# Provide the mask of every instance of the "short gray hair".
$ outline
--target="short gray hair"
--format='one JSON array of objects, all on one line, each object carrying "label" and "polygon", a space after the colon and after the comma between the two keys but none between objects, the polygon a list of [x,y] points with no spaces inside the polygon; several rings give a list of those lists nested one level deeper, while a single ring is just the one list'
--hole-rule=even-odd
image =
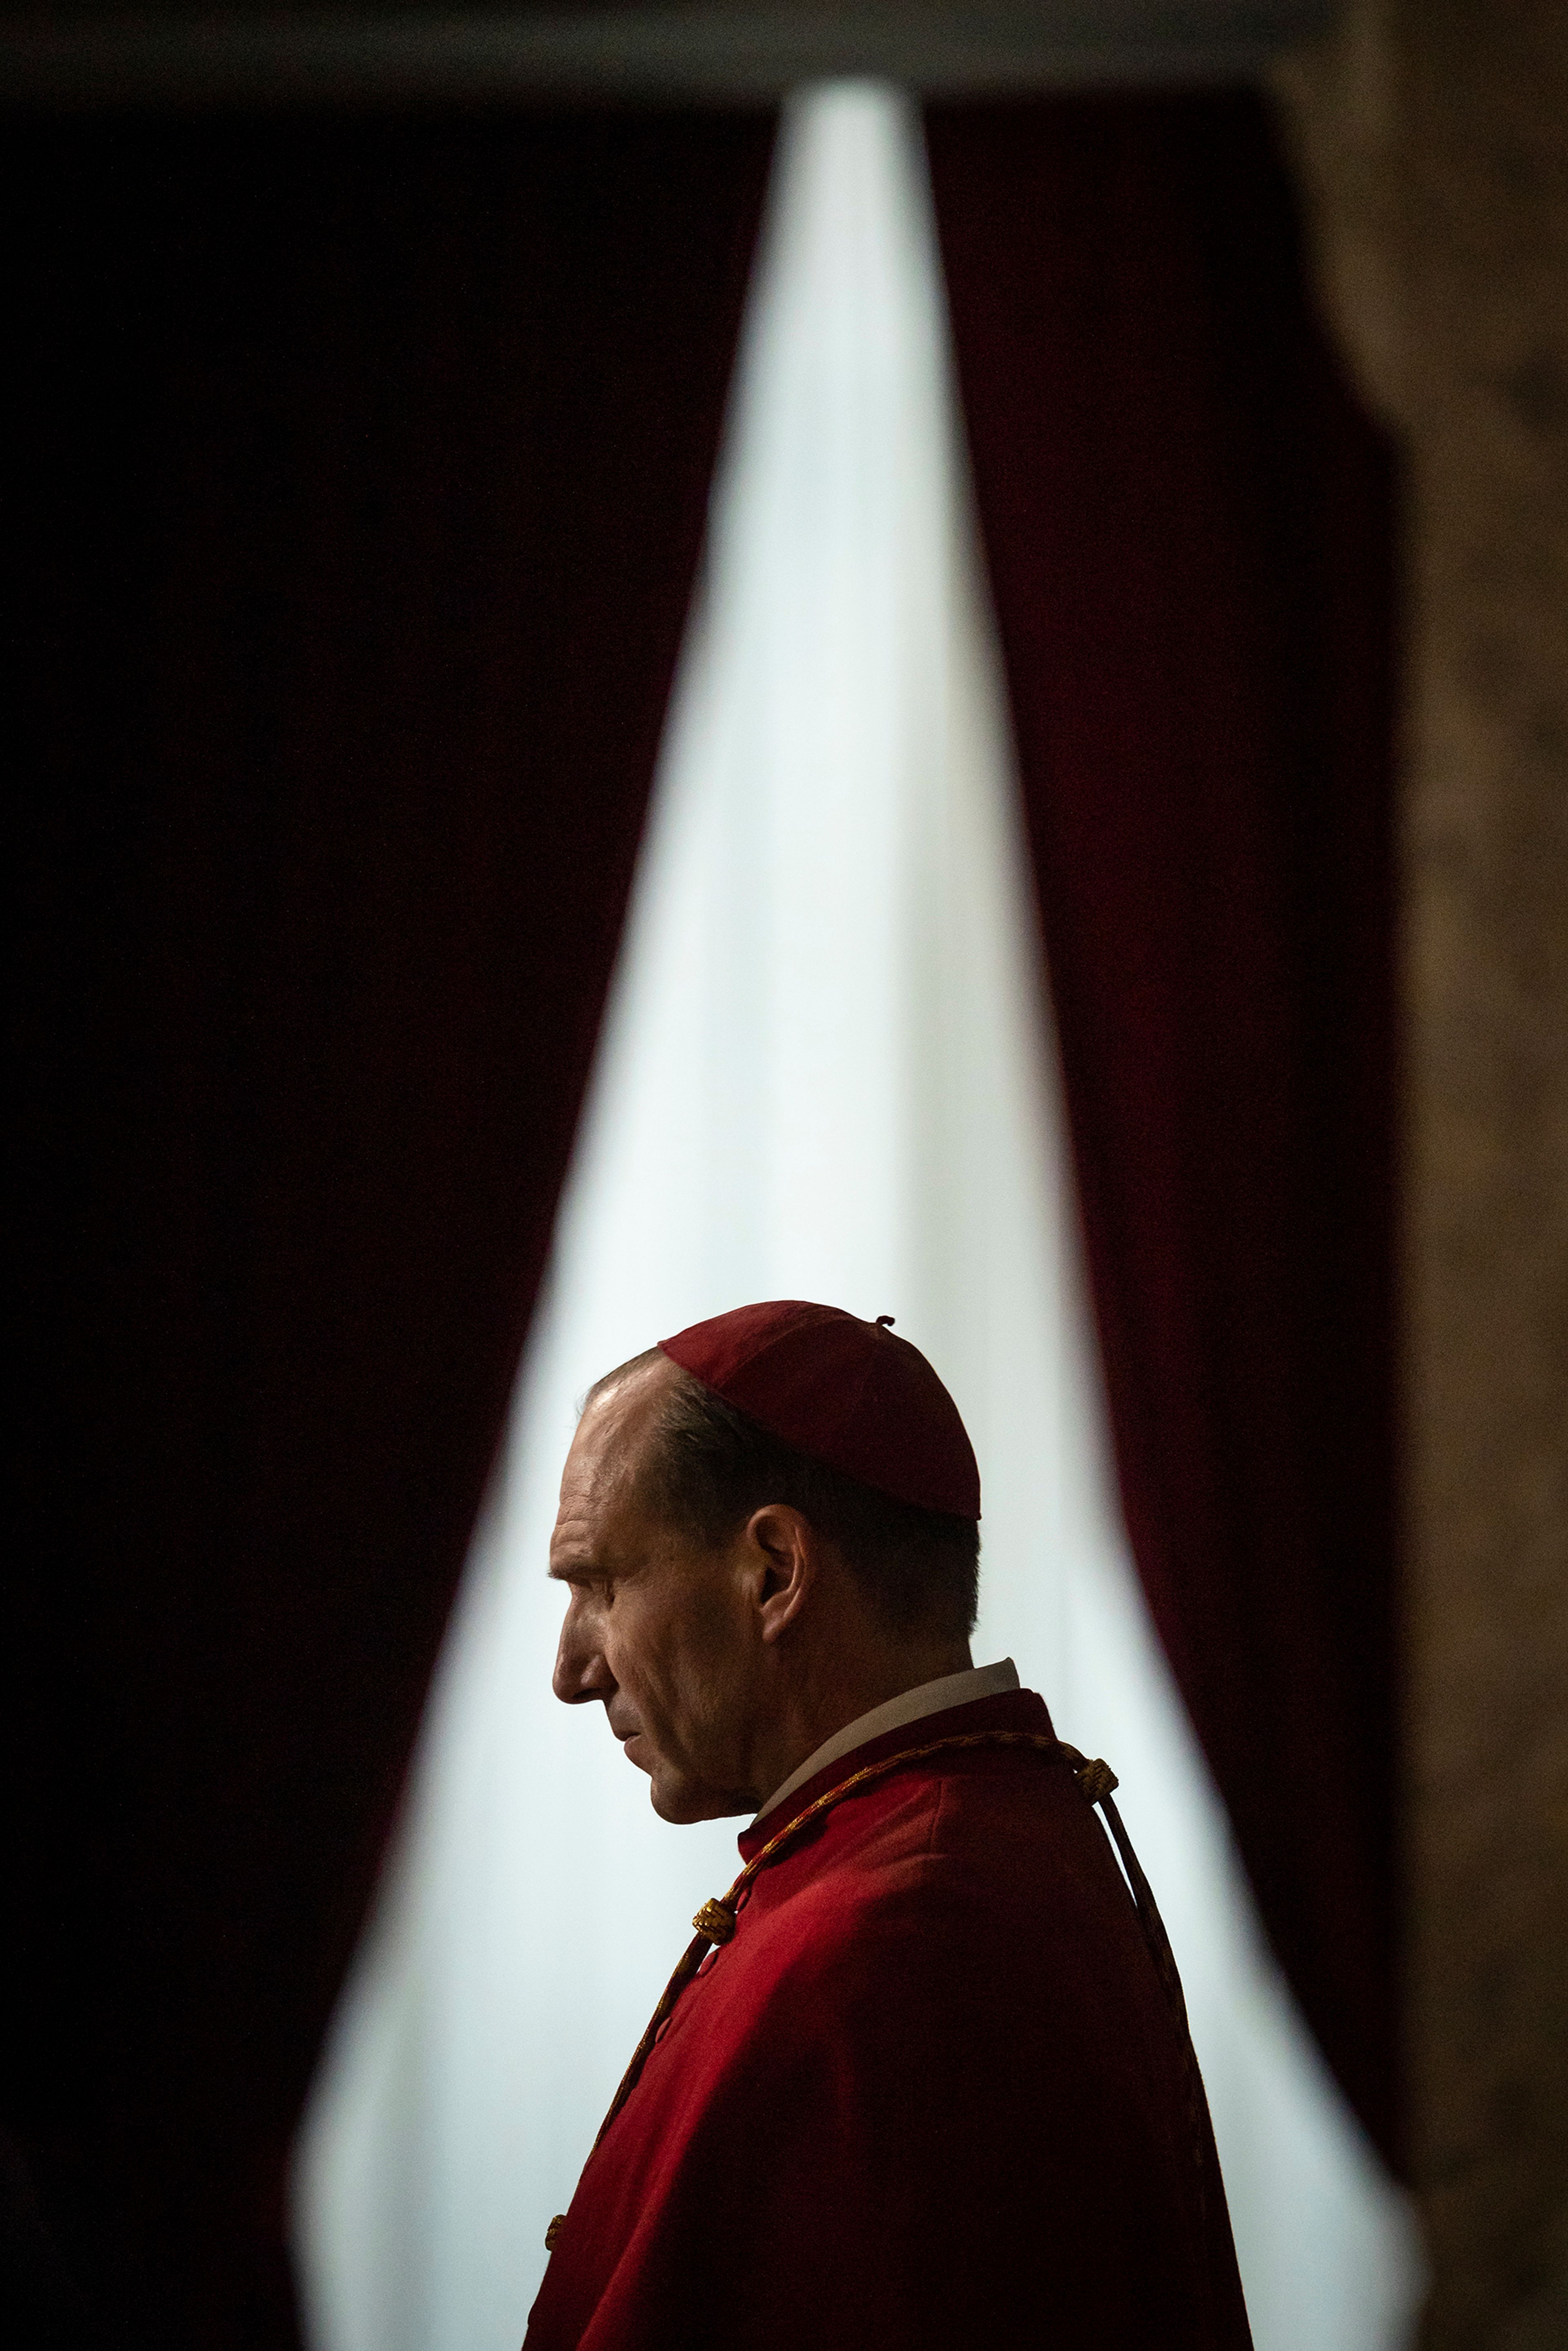
[{"label": "short gray hair", "polygon": [[[772,1502],[794,1508],[835,1546],[883,1621],[898,1633],[925,1630],[954,1638],[967,1637],[977,1615],[979,1532],[978,1521],[901,1501],[815,1458],[780,1438],[676,1365],[675,1375],[647,1436],[638,1474],[642,1499],[662,1520],[717,1550],[758,1508]],[[653,1347],[605,1374],[590,1388],[584,1407],[620,1380],[670,1360]]]}]

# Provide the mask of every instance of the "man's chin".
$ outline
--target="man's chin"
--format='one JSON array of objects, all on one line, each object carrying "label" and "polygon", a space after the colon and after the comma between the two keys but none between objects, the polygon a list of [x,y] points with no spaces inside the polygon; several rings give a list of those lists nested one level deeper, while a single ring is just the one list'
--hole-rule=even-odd
[{"label": "man's chin", "polygon": [[651,1776],[650,1800],[656,1814],[664,1821],[675,1825],[690,1824],[705,1820],[754,1813],[757,1805],[749,1792],[729,1791],[697,1785],[654,1767]]}]

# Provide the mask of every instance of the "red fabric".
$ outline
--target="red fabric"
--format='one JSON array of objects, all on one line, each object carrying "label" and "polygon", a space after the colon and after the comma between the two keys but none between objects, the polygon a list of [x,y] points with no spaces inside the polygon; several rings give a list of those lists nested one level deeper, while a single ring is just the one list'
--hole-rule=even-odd
[{"label": "red fabric", "polygon": [[5,2004],[5,2104],[16,2158],[0,2167],[71,2343],[282,2346],[295,2331],[285,2242],[287,2155],[322,2032],[362,1917],[515,1372],[613,956],[695,565],[772,133],[766,115],[33,120],[6,126],[7,557],[16,574],[6,784],[21,836],[13,1098],[20,1145],[20,1511],[12,1533],[14,1793],[26,1828],[4,1867],[15,1980]]},{"label": "red fabric", "polygon": [[[851,1795],[751,1883],[731,1942],[708,1959],[651,2050],[640,2081],[583,2172],[529,2321],[526,2351],[685,2351],[716,2329],[758,2351],[949,2351],[962,2344],[1082,2351],[1239,2351],[1249,2342],[1212,2142],[1196,2168],[1179,2043],[1123,1879],[1065,1761],[1029,1750],[976,1748],[911,1764]],[[831,1766],[739,1841],[747,1860],[790,1817],[865,1762],[956,1730],[1051,1731],[1044,1702],[1028,1691],[972,1702],[887,1735]]]},{"label": "red fabric", "polygon": [[977,1519],[980,1516],[980,1483],[975,1456],[956,1406],[925,1357],[892,1330],[834,1309],[795,1300],[753,1304],[698,1323],[660,1343],[664,1353],[719,1395],[791,1446],[896,1499],[930,1510]]},{"label": "red fabric", "polygon": [[1391,817],[1393,498],[1389,454],[1347,391],[1313,317],[1291,201],[1260,101],[1239,94],[931,110],[932,172],[977,490],[1005,656],[1126,1520],[1154,1618],[1231,1817],[1267,1928],[1321,2045],[1375,2140],[1397,2161],[1395,1842],[1393,1124]]}]

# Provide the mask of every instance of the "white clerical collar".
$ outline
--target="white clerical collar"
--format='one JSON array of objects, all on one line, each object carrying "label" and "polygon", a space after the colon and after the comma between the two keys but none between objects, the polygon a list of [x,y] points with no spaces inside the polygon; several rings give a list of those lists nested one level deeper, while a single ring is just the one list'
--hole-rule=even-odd
[{"label": "white clerical collar", "polygon": [[1012,1661],[1008,1659],[984,1667],[967,1669],[914,1687],[861,1716],[827,1740],[780,1785],[755,1817],[759,1821],[820,1771],[870,1741],[926,1717],[969,1702],[1019,1688],[1019,1676]]}]

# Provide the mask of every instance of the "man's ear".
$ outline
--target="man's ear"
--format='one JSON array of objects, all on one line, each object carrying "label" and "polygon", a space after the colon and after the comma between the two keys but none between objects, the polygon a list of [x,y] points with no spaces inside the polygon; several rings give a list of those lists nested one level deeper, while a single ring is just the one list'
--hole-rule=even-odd
[{"label": "man's ear", "polygon": [[772,1504],[756,1510],[747,1523],[744,1540],[752,1552],[760,1628],[764,1641],[776,1641],[803,1610],[818,1573],[819,1545],[814,1529],[800,1512],[789,1505]]}]

